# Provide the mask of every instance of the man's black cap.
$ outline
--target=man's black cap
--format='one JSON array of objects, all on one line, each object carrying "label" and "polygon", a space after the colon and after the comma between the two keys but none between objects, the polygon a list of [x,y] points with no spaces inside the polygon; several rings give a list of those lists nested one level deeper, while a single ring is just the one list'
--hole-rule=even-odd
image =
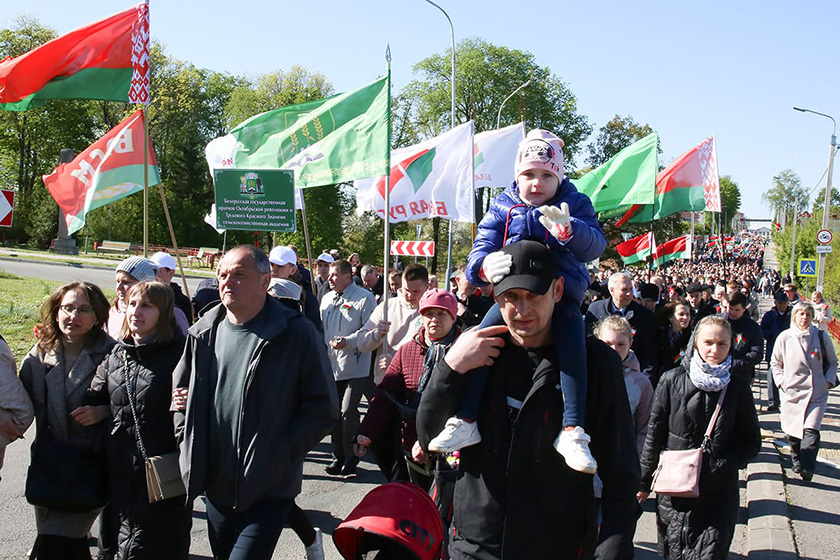
[{"label": "man's black cap", "polygon": [[688,285],[686,289],[686,293],[700,292],[703,291],[703,286],[702,286],[698,283],[694,282],[696,283],[691,283]]},{"label": "man's black cap", "polygon": [[774,294],[774,301],[777,302],[785,302],[789,303],[789,298],[781,289]]},{"label": "man's black cap", "polygon": [[658,300],[659,294],[659,289],[657,285],[649,283],[643,283],[640,288],[640,295],[642,300]]},{"label": "man's black cap", "polygon": [[557,277],[557,264],[549,249],[544,244],[529,240],[521,240],[503,247],[502,252],[511,255],[513,260],[510,273],[494,286],[494,293],[498,295],[508,290],[518,288],[527,290],[535,294],[545,294]]}]

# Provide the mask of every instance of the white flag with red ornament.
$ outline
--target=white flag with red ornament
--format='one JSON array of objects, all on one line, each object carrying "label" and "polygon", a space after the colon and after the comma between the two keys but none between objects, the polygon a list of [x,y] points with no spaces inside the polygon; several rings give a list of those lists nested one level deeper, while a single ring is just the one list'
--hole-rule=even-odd
[{"label": "white flag with red ornament", "polygon": [[133,70],[129,92],[129,102],[148,105],[150,101],[150,35],[149,12],[149,2],[147,0],[137,6],[137,20],[132,26],[131,39],[132,43],[131,60]]},{"label": "white flag with red ornament", "polygon": [[[390,219],[391,223],[435,217],[473,223],[474,139],[474,126],[472,120],[443,134],[413,146],[391,151],[390,194]],[[386,177],[355,180],[354,184],[357,189],[357,212],[374,211],[381,217],[385,217],[385,197]]]},{"label": "white flag with red ornament", "polygon": [[505,188],[511,185],[515,179],[514,172],[514,163],[517,153],[519,144],[525,136],[525,128],[524,121],[514,125],[499,129],[487,131],[475,134],[474,141],[474,160],[475,188],[488,187],[498,187]]},{"label": "white flag with red ornament", "polygon": [[705,210],[708,211],[721,212],[721,199],[716,150],[715,137],[713,134],[702,143],[696,147],[699,166],[702,177],[702,183],[704,190],[704,196],[706,205]]}]

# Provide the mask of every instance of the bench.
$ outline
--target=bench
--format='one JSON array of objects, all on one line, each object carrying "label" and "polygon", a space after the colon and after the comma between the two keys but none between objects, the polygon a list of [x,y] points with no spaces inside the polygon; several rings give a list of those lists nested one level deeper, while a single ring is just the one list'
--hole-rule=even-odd
[{"label": "bench", "polygon": [[205,265],[212,269],[214,266],[215,257],[221,252],[218,248],[206,247],[200,247],[195,254],[193,254],[187,257],[188,264],[190,267],[195,260],[199,267]]},{"label": "bench", "polygon": [[95,249],[97,253],[101,252],[108,253],[117,253],[128,254],[131,249],[131,242],[125,242],[108,240],[104,240]]}]

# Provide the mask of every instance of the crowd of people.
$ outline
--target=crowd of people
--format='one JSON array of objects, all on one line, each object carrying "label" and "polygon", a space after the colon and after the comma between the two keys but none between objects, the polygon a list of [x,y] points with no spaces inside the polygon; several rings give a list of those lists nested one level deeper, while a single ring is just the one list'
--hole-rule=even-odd
[{"label": "crowd of people", "polygon": [[[23,436],[33,419],[37,429],[25,493],[35,509],[37,535],[30,558],[90,559],[87,537],[98,516],[100,558],[188,558],[194,499],[201,497],[206,505],[208,538],[215,558],[270,559],[284,526],[293,528],[308,559],[324,559],[323,535],[294,500],[302,489],[304,458],[329,434],[332,460],[323,468],[327,476],[350,481],[369,452],[388,486],[420,488],[399,504],[365,502],[333,534],[345,558],[435,559],[542,558],[633,558],[636,523],[651,491],[655,491],[658,542],[663,558],[723,558],[731,547],[738,510],[738,473],[760,450],[760,434],[752,387],[760,361],[768,362],[766,411],[781,411],[781,427],[789,437],[795,469],[806,482],[813,476],[829,389],[837,384],[837,356],[825,331],[831,310],[818,291],[809,300],[762,262],[767,238],[746,232],[733,239],[725,265],[713,256],[721,250],[707,241],[691,261],[673,261],[660,270],[587,270],[586,263],[598,257],[607,245],[591,204],[562,174],[562,140],[547,131],[532,131],[522,142],[515,166],[517,181],[493,202],[468,259],[442,287],[422,264],[410,264],[384,277],[376,267],[334,250],[322,252],[307,270],[294,247],[276,246],[267,253],[247,244],[229,250],[190,300],[173,281],[175,261],[165,253],[125,259],[115,269],[116,298],[109,303],[98,286],[80,281],[60,287],[43,305],[35,344],[18,369],[7,345],[0,339],[0,451]],[[702,450],[697,497],[656,489],[664,451]],[[438,515],[432,524],[417,517],[424,493],[431,493]],[[773,296],[773,308],[759,315],[761,297]],[[358,522],[387,516],[376,528]]]}]

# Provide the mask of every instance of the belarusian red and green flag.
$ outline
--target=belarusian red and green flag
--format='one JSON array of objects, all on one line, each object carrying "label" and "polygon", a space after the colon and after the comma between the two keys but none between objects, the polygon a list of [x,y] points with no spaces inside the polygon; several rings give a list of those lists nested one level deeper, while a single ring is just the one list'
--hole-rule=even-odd
[{"label": "belarusian red and green flag", "polygon": [[674,259],[691,259],[691,245],[689,241],[690,235],[685,235],[663,243],[657,246],[655,264],[657,268]]},{"label": "belarusian red and green flag", "polygon": [[253,116],[237,126],[228,134],[212,141],[205,147],[205,155],[212,174],[214,170],[224,168],[287,169],[295,171],[295,188],[313,187],[351,181],[386,174],[388,165],[389,135],[389,95],[390,79],[387,75],[358,89],[319,100],[284,107]]},{"label": "belarusian red and green flag", "polygon": [[658,147],[658,134],[654,132],[625,148],[601,166],[573,181],[577,190],[589,196],[596,212],[600,212],[602,219],[614,216],[635,204],[651,204],[654,199],[654,192],[658,167],[657,151]]},{"label": "belarusian red and green flag", "polygon": [[710,136],[700,144],[682,154],[658,174],[656,181],[656,194],[653,204],[635,205],[614,225],[619,226],[627,222],[640,223],[663,218],[680,211],[713,211],[720,212],[720,190],[714,136]]},{"label": "belarusian red and green flag", "polygon": [[[86,214],[92,210],[144,189],[144,152],[143,148],[145,120],[143,110],[138,110],[76,157],[73,161],[59,165],[51,174],[42,176],[44,183],[58,205],[64,210],[69,235],[84,227]],[[160,177],[151,143],[149,142],[148,187],[160,183]]]},{"label": "belarusian red and green flag", "polygon": [[[431,217],[436,217],[465,222],[473,222],[474,140],[472,120],[443,134],[416,145],[391,151],[390,194],[390,221],[394,223]],[[386,180],[384,176],[354,181],[357,191],[357,212],[374,211],[381,217],[385,216],[385,196]]]},{"label": "belarusian red and green flag", "polygon": [[625,265],[642,262],[653,253],[656,246],[653,232],[652,231],[635,238],[630,239],[616,246],[617,251],[621,257]]},{"label": "belarusian red and green flag", "polygon": [[42,105],[49,99],[91,99],[137,103],[147,103],[149,98],[149,18],[148,3],[144,2],[127,10],[54,39],[15,58],[8,57],[0,61],[0,109],[22,111]]}]

